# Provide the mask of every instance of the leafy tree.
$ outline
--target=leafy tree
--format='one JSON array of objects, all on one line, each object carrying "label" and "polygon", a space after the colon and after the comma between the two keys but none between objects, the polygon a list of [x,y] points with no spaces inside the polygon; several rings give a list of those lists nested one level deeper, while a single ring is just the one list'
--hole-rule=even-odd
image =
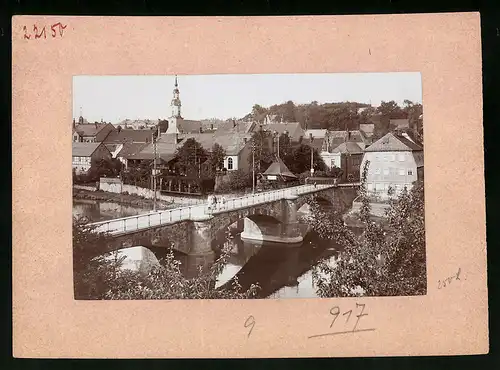
[{"label": "leafy tree", "polygon": [[228,289],[216,289],[217,279],[230,256],[228,247],[223,250],[220,257],[212,265],[205,269],[201,268],[196,276],[192,278],[185,277],[180,268],[180,262],[175,259],[171,249],[161,266],[154,267],[148,274],[122,269],[123,257],[119,257],[119,253],[106,251],[106,246],[109,241],[107,234],[98,233],[86,224],[86,220],[73,220],[73,247],[75,299],[170,299],[190,298],[195,299],[213,299],[220,298],[225,299],[236,298],[242,299],[255,297],[259,286],[253,285],[247,290],[242,289],[237,280]]},{"label": "leafy tree", "polygon": [[216,175],[214,174],[219,170],[223,168],[224,160],[226,153],[224,149],[220,144],[216,143],[212,146],[212,147],[210,152],[208,156],[208,164],[212,175]]},{"label": "leafy tree", "polygon": [[193,172],[197,173],[200,165],[208,159],[208,154],[201,144],[193,138],[188,138],[181,147],[177,148],[175,155],[177,159],[177,163],[185,173]]},{"label": "leafy tree", "polygon": [[248,188],[252,186],[252,175],[243,170],[239,169],[234,171],[231,171],[227,174],[227,178],[223,178],[222,182],[218,185],[216,190],[218,193],[222,193],[226,192],[243,190]]},{"label": "leafy tree", "polygon": [[361,203],[360,218],[366,227],[360,237],[356,236],[346,226],[339,214],[322,211],[319,206],[313,204],[310,219],[311,225],[321,238],[337,240],[342,249],[333,266],[323,261],[317,266],[313,277],[318,288],[319,295],[323,297],[338,297],[364,295],[368,296],[425,295],[426,289],[425,241],[423,183],[416,183],[410,192],[405,191],[391,201],[387,214],[388,226],[384,228],[370,219],[370,205],[365,188],[367,164],[363,171],[360,198]]},{"label": "leafy tree", "polygon": [[[311,146],[303,144],[299,144],[293,148],[290,154],[282,158],[285,164],[289,169],[289,170],[295,174],[299,174],[311,169]],[[313,151],[313,166],[316,171],[323,171],[327,168],[323,160],[316,149],[312,149]]]},{"label": "leafy tree", "polygon": [[251,114],[253,119],[258,122],[263,122],[267,114],[267,109],[263,107],[258,104],[256,104],[252,107],[252,111]]}]

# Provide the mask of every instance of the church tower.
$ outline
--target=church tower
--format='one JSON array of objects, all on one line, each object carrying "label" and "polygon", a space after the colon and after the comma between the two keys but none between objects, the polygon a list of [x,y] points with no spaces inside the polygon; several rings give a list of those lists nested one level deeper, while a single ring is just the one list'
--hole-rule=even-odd
[{"label": "church tower", "polygon": [[171,106],[172,114],[168,119],[168,124],[167,129],[165,133],[168,134],[178,134],[180,133],[178,125],[182,121],[181,110],[181,101],[179,95],[177,76],[175,76],[175,83],[173,93],[173,98],[171,102]]},{"label": "church tower", "polygon": [[182,118],[181,115],[181,101],[179,95],[177,76],[175,78],[175,83],[173,93],[173,98],[171,102],[172,113],[172,117],[178,118]]}]

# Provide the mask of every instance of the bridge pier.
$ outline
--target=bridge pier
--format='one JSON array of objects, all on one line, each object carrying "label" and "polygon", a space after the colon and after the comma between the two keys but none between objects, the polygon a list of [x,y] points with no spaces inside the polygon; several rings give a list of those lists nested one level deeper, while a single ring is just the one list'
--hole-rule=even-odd
[{"label": "bridge pier", "polygon": [[300,246],[303,240],[297,217],[297,206],[296,204],[297,196],[290,196],[281,200],[281,210],[282,222],[275,222],[271,223],[267,221],[251,219],[247,217],[244,220],[244,229],[241,235],[241,240],[253,243],[270,243],[291,246]]},{"label": "bridge pier", "polygon": [[212,233],[210,221],[210,217],[205,220],[192,221],[190,233],[189,240],[186,241],[190,247],[188,254],[191,255],[201,255],[205,256],[214,253],[211,247],[212,237]]}]

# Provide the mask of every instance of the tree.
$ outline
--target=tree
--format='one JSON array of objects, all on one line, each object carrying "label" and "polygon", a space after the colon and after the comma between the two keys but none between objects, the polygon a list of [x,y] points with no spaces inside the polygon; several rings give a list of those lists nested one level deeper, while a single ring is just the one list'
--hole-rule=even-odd
[{"label": "tree", "polygon": [[208,163],[211,174],[211,175],[215,176],[215,175],[217,171],[218,170],[222,169],[224,164],[224,159],[226,155],[226,153],[224,149],[220,144],[216,143],[212,146],[212,148],[208,156]]},{"label": "tree", "polygon": [[261,173],[267,169],[274,159],[274,154],[272,148],[272,133],[268,131],[265,131],[261,129],[253,132],[251,142],[250,144],[252,149],[248,156],[248,162],[251,168],[255,159],[255,169],[257,173]]},{"label": "tree", "polygon": [[226,179],[225,179],[218,185],[216,190],[218,193],[222,193],[231,191],[235,191],[244,190],[252,186],[252,179],[251,175],[243,170],[239,169],[237,170],[229,172]]},{"label": "tree", "polygon": [[176,260],[171,249],[160,266],[154,267],[149,273],[145,274],[123,269],[122,264],[124,257],[119,257],[119,253],[106,251],[106,246],[109,242],[107,234],[97,232],[82,219],[73,219],[73,245],[74,283],[75,299],[171,299],[180,299],[184,298],[195,299],[242,299],[255,297],[259,286],[253,285],[247,290],[243,290],[236,279],[233,285],[224,289],[216,288],[217,279],[230,256],[228,248],[224,249],[218,259],[208,268],[200,268],[197,275],[193,278],[186,278],[180,269],[180,262]]},{"label": "tree", "polygon": [[208,154],[201,144],[193,138],[188,138],[181,147],[177,148],[175,155],[177,159],[177,163],[185,173],[192,172],[198,172],[200,164],[206,161],[208,157]]},{"label": "tree", "polygon": [[254,120],[260,123],[263,122],[263,121],[268,113],[267,109],[263,107],[258,104],[255,104],[252,108],[252,113],[251,113]]},{"label": "tree", "polygon": [[311,166],[311,150],[313,150],[313,166],[316,171],[323,171],[327,168],[323,160],[316,149],[312,149],[309,145],[299,144],[292,149],[290,154],[282,158],[285,164],[289,169],[289,170],[295,174],[299,174],[304,172],[310,170]]},{"label": "tree", "polygon": [[425,241],[423,182],[416,183],[410,192],[404,191],[390,202],[390,207],[387,213],[388,225],[385,229],[370,218],[370,206],[365,186],[367,166],[363,168],[362,184],[359,195],[362,204],[359,217],[366,227],[361,236],[357,237],[346,226],[338,214],[322,211],[319,206],[313,204],[310,219],[311,225],[321,238],[334,239],[340,244],[342,250],[333,266],[323,261],[316,268],[313,278],[318,288],[318,292],[321,297],[338,297],[364,295],[368,296],[425,295],[426,289]]}]

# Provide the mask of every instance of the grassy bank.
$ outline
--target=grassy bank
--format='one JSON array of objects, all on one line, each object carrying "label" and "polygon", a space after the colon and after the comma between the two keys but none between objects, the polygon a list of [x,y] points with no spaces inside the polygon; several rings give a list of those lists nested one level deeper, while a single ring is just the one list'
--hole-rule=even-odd
[{"label": "grassy bank", "polygon": [[[105,201],[113,202],[125,205],[135,206],[153,209],[153,200],[142,197],[137,195],[127,194],[119,194],[101,191],[90,191],[79,189],[73,188],[73,198],[76,199],[86,200]],[[174,203],[161,200],[157,200],[157,208],[162,209],[174,208],[180,206]]]}]

